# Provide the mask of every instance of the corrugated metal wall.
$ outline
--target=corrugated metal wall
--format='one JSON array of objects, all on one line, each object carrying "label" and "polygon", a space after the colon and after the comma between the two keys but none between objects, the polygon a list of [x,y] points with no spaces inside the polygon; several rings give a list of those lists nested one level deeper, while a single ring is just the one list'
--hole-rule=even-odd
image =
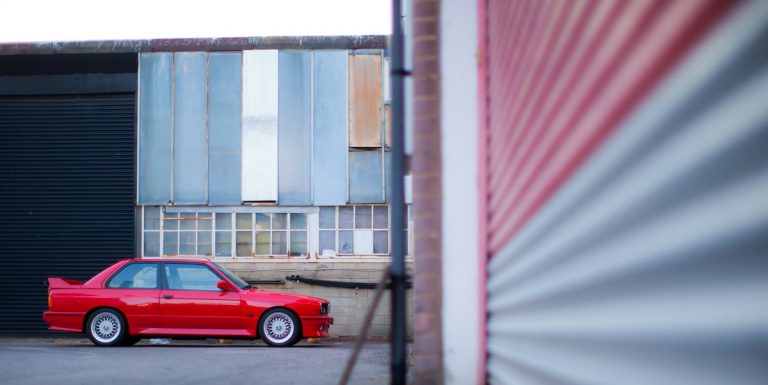
[{"label": "corrugated metal wall", "polygon": [[488,52],[488,129],[485,146],[488,152],[488,245],[492,257],[488,267],[488,374],[490,383],[551,384],[765,384],[767,380],[765,339],[768,329],[768,267],[768,206],[764,197],[768,196],[768,119],[763,99],[768,92],[768,4],[758,1],[739,4],[717,1],[579,2],[489,1],[487,14]]},{"label": "corrugated metal wall", "polygon": [[387,79],[382,72],[384,52],[380,50],[253,50],[241,52],[140,53],[138,199],[139,205],[192,205],[231,206],[249,202],[272,203],[285,206],[320,205],[343,205],[349,203],[380,203],[386,200],[384,168],[388,158],[388,116],[382,112],[388,107],[386,92]]},{"label": "corrugated metal wall", "polygon": [[47,331],[41,315],[47,307],[47,293],[46,278],[54,275],[85,280],[117,260],[134,256],[135,247],[134,194],[135,96],[130,94],[54,97],[0,98],[0,246],[0,333],[35,333]]}]

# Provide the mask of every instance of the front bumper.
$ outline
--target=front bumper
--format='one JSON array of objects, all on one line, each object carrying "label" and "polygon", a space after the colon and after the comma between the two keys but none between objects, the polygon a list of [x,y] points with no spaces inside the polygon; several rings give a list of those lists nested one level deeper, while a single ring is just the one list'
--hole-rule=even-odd
[{"label": "front bumper", "polygon": [[333,317],[326,315],[315,315],[313,316],[301,316],[303,335],[304,338],[310,338],[327,337],[329,336],[328,329],[333,323]]}]

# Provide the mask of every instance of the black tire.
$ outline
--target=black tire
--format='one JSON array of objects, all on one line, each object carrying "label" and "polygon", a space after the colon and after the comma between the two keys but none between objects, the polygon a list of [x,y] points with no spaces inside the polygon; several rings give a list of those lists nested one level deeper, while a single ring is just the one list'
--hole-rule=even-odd
[{"label": "black tire", "polygon": [[301,325],[297,316],[291,310],[279,308],[273,308],[264,313],[259,322],[258,329],[259,334],[262,340],[267,344],[274,347],[286,347],[294,345],[302,338],[302,334]]},{"label": "black tire", "polygon": [[134,345],[140,341],[141,339],[140,337],[128,336],[126,336],[121,343],[121,346],[130,346]]},{"label": "black tire", "polygon": [[120,313],[111,309],[98,309],[91,314],[88,319],[85,326],[85,331],[89,338],[95,345],[102,346],[120,346],[127,335],[127,324]]}]

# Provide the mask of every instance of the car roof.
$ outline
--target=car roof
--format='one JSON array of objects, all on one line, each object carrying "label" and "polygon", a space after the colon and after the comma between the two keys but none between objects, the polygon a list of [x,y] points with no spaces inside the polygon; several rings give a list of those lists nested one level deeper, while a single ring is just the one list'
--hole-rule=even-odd
[{"label": "car roof", "polygon": [[136,258],[130,259],[127,261],[136,262],[155,262],[153,261],[162,262],[212,262],[211,260],[203,258],[196,258],[192,257],[188,258],[170,257],[153,257],[151,258]]}]

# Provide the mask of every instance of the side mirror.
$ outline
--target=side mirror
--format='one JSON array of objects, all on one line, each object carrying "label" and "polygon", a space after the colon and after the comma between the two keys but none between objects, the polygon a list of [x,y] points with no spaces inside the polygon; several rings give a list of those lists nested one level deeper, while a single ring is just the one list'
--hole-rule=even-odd
[{"label": "side mirror", "polygon": [[219,280],[217,284],[217,288],[223,291],[233,291],[233,289],[231,285],[227,282],[223,280]]}]

